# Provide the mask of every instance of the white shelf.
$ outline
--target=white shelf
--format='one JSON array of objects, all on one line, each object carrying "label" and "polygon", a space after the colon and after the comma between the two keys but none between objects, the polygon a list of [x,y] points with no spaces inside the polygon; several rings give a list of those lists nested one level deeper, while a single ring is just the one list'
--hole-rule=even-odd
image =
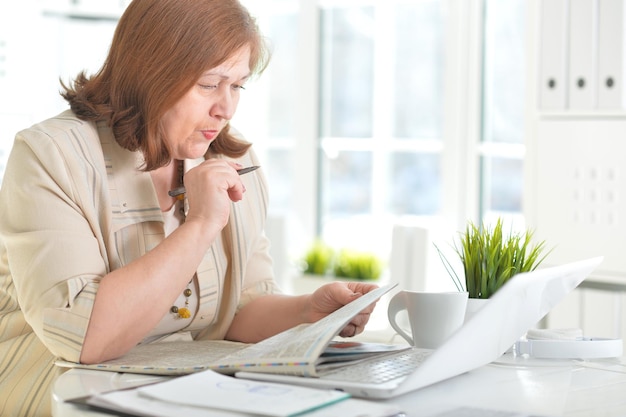
[{"label": "white shelf", "polygon": [[619,110],[609,111],[605,110],[589,111],[541,111],[537,112],[537,116],[541,119],[561,119],[578,120],[601,119],[626,119],[626,109],[624,110]]}]

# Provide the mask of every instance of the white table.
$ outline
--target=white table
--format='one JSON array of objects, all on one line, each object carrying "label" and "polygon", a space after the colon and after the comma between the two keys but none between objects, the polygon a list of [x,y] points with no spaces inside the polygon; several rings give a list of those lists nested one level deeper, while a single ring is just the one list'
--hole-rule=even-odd
[{"label": "white table", "polygon": [[[581,363],[569,360],[546,360],[523,358],[505,355],[498,361],[470,372],[417,391],[387,401],[401,406],[409,416],[432,416],[464,406],[516,412],[520,415],[549,416],[626,416],[626,357],[621,359],[588,361]],[[166,378],[160,377],[74,369],[60,376],[55,383],[53,397],[53,416],[62,417],[85,416],[102,416],[107,415],[82,409],[63,400],[84,396],[92,393],[127,388]]]}]

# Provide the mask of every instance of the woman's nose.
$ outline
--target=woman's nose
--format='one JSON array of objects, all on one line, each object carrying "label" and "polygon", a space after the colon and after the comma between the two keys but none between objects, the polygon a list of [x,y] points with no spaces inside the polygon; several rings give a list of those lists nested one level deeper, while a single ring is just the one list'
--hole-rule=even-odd
[{"label": "woman's nose", "polygon": [[211,107],[210,111],[210,115],[213,117],[229,120],[233,118],[237,105],[236,92],[229,88],[220,88],[219,95],[216,100]]}]

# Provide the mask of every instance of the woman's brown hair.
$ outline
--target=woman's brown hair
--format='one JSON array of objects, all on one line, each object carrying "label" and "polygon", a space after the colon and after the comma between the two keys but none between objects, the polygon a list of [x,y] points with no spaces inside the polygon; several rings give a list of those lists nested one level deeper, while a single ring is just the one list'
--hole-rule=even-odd
[{"label": "woman's brown hair", "polygon": [[[108,55],[101,69],[89,77],[82,71],[69,87],[62,83],[62,94],[78,117],[84,120],[108,120],[117,142],[127,150],[143,152],[145,162],[144,169],[148,171],[166,165],[170,160],[170,154],[164,141],[160,125],[161,118],[197,81],[203,72],[220,65],[243,46],[250,46],[250,69],[253,74],[260,74],[268,63],[269,53],[254,19],[237,0],[133,0],[118,23]],[[243,155],[251,145],[232,136],[227,125],[210,145],[210,152],[235,157]]]}]

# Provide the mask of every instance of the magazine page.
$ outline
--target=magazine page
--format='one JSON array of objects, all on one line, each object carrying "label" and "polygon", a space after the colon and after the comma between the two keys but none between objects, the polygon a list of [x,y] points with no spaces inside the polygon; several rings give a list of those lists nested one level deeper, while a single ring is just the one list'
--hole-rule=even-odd
[{"label": "magazine page", "polygon": [[239,370],[309,376],[316,375],[316,362],[332,340],[351,319],[398,284],[394,284],[378,288],[358,298],[315,323],[301,324],[255,344],[248,344],[218,340],[194,341],[176,341],[138,345],[123,357],[93,365],[87,365],[60,361],[56,362],[58,366],[160,375],[183,375],[209,369],[228,374],[233,374]]},{"label": "magazine page", "polygon": [[334,340],[326,347],[323,353],[317,360],[317,369],[319,370],[322,364],[335,364],[339,365],[346,362],[351,362],[365,358],[367,359],[377,355],[384,355],[410,349],[409,344],[398,344],[376,343],[364,342],[345,340]]},{"label": "magazine page", "polygon": [[287,330],[267,339],[247,347],[217,361],[215,370],[222,372],[233,373],[240,370],[255,372],[277,373],[293,375],[316,376],[316,364],[318,359],[332,340],[350,321],[357,314],[398,284],[394,284],[378,288],[360,297],[318,321],[310,324],[303,324]]},{"label": "magazine page", "polygon": [[122,357],[98,364],[88,365],[58,360],[55,365],[62,367],[93,369],[110,371],[159,375],[184,375],[212,368],[211,364],[219,359],[245,347],[249,345],[243,343],[220,340],[202,340],[200,341],[174,341],[139,345]]}]

